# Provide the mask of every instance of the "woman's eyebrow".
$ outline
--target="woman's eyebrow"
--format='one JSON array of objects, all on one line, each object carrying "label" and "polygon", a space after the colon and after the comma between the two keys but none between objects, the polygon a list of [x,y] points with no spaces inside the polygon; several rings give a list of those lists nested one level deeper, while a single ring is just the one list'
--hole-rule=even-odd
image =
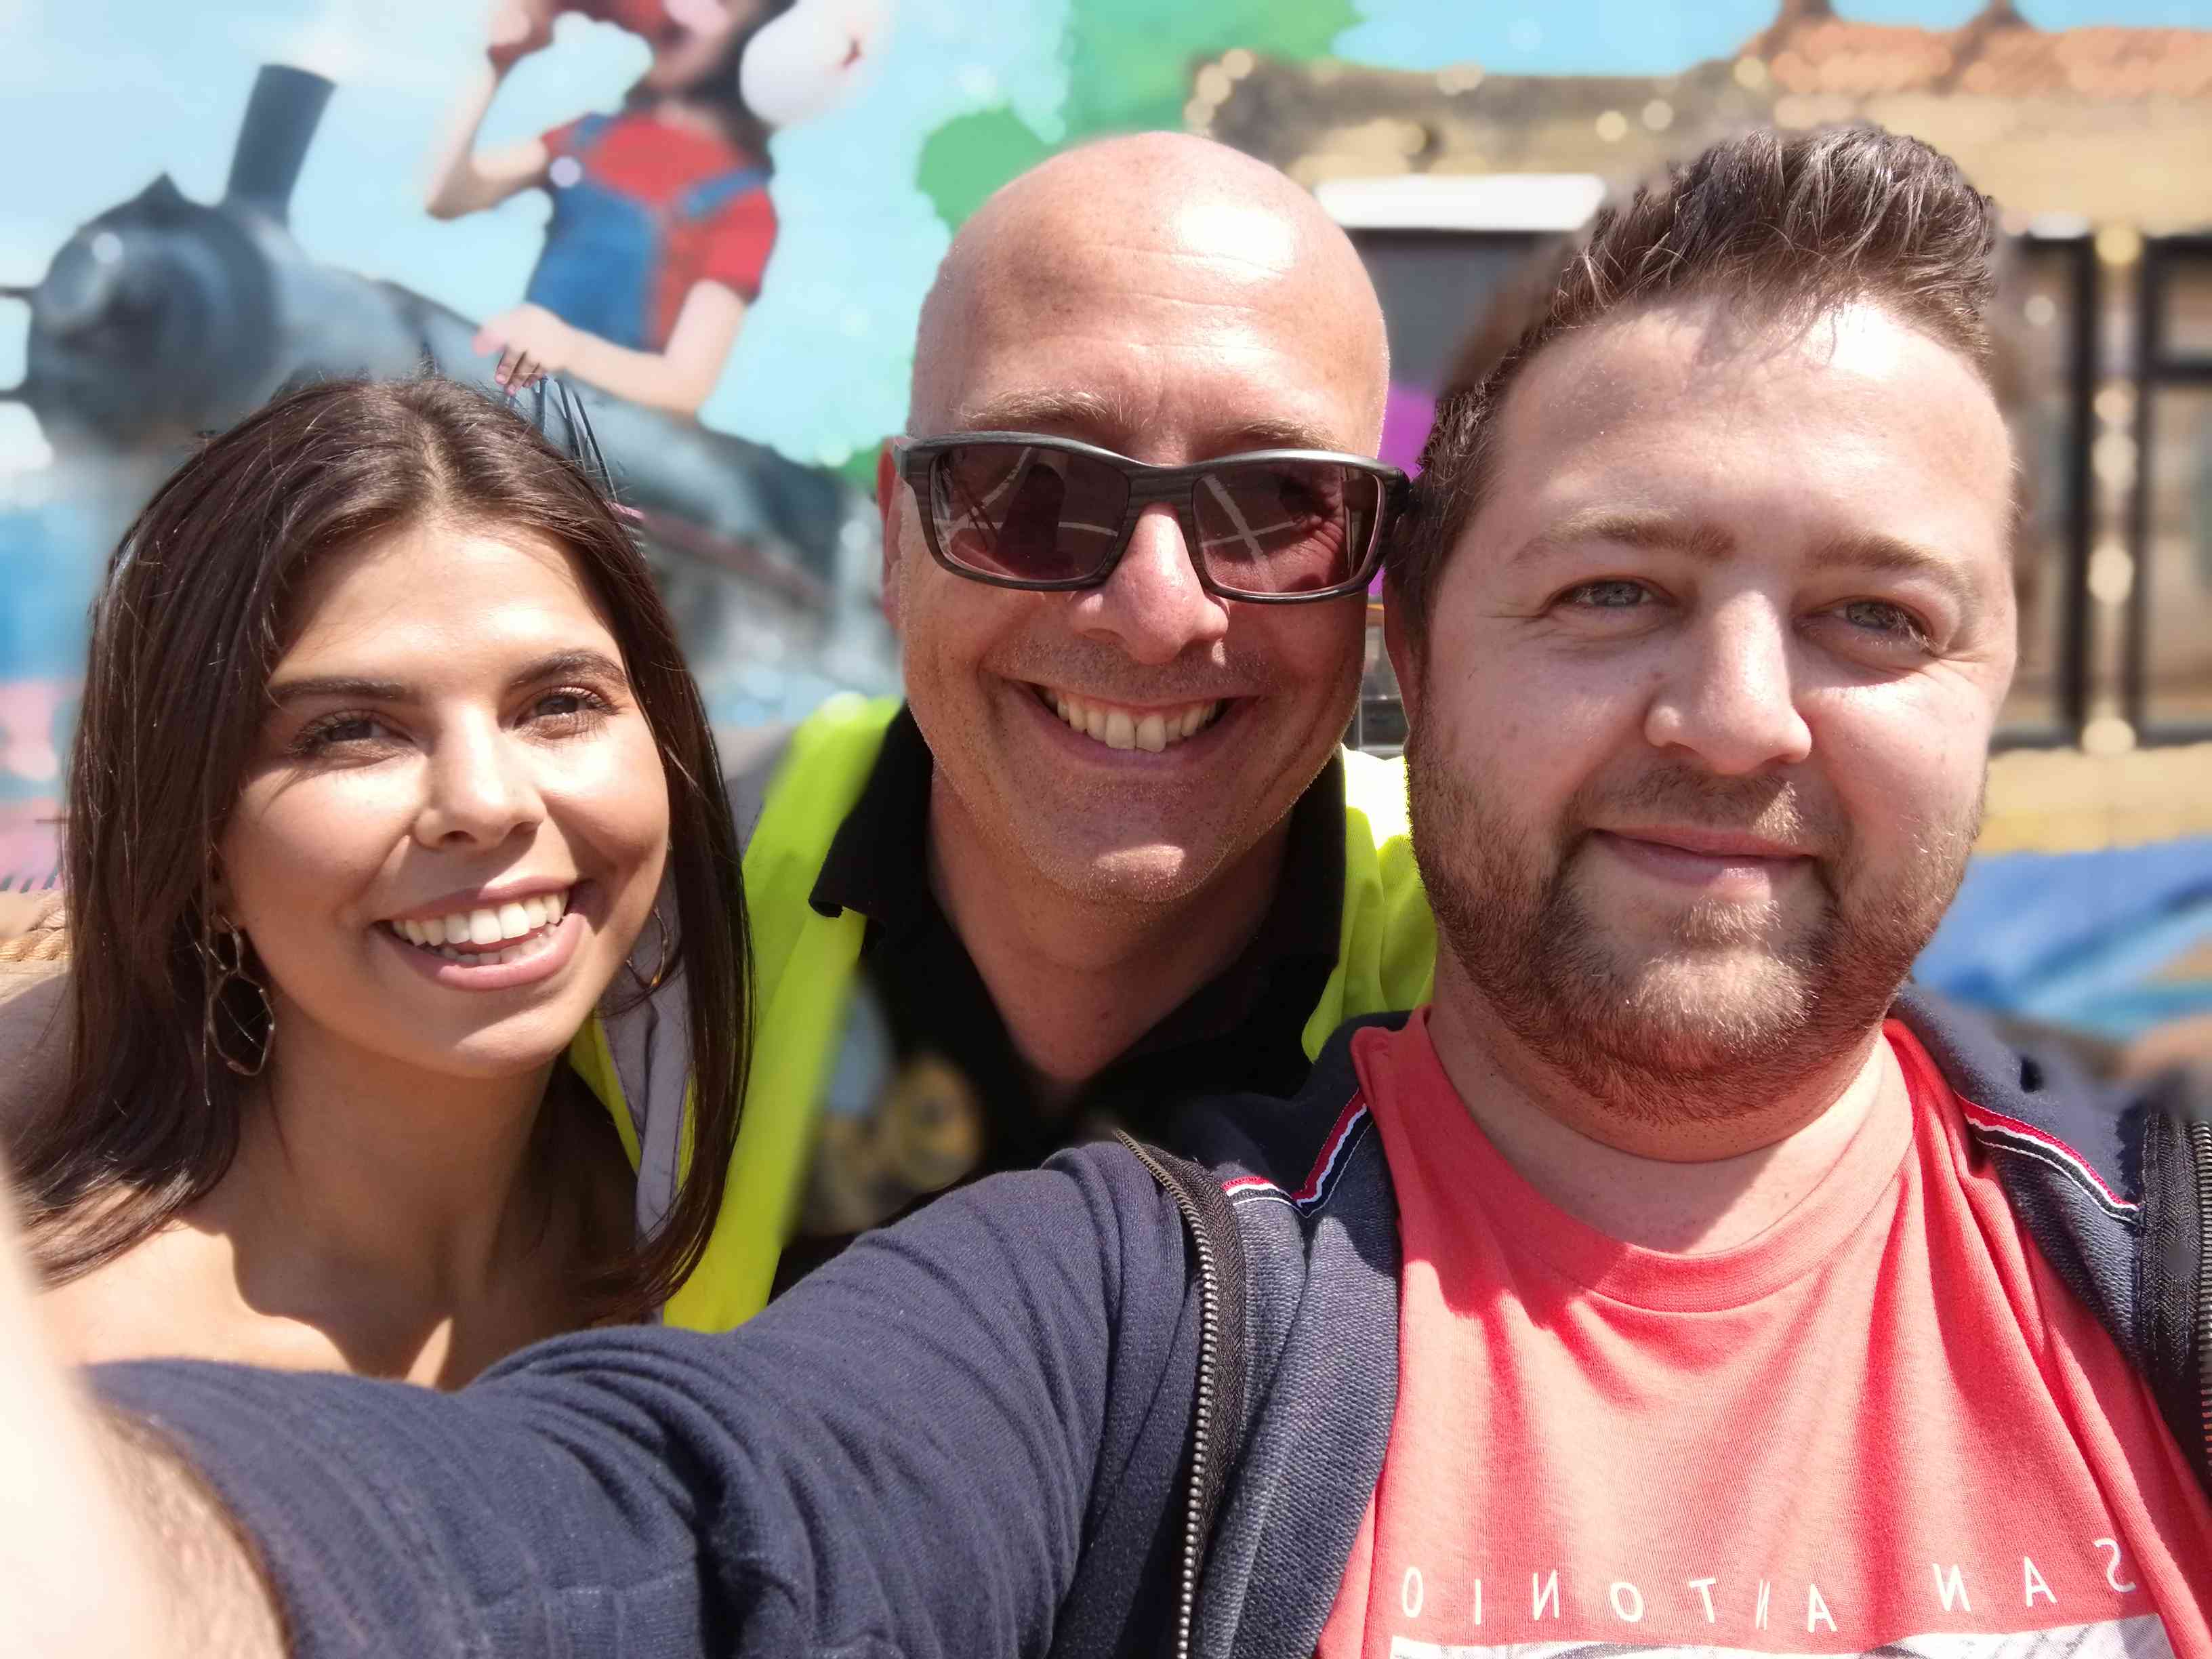
[{"label": "woman's eyebrow", "polygon": [[550,678],[570,675],[603,678],[624,685],[628,684],[627,673],[619,663],[591,648],[580,647],[551,653],[532,663],[510,679],[511,690]]},{"label": "woman's eyebrow", "polygon": [[[271,702],[280,707],[319,699],[349,700],[389,703],[407,702],[417,695],[414,688],[400,682],[346,675],[313,676],[272,682],[269,693]],[[627,685],[627,676],[620,664],[599,652],[586,647],[556,652],[534,660],[510,678],[509,690],[563,676],[594,676]]]},{"label": "woman's eyebrow", "polygon": [[347,676],[325,676],[275,682],[269,688],[270,701],[278,706],[324,698],[394,702],[407,700],[410,690],[401,683]]}]

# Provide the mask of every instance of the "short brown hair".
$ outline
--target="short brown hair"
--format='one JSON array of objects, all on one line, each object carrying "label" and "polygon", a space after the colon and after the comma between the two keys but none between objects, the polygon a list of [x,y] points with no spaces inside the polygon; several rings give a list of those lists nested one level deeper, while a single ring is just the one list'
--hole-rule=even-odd
[{"label": "short brown hair", "polygon": [[1437,576],[1484,497],[1495,458],[1497,412],[1534,355],[1565,333],[1636,309],[1690,295],[1722,295],[1777,319],[1809,318],[1855,299],[1871,299],[1961,354],[1986,380],[1992,376],[1989,307],[1994,290],[1995,209],[1947,156],[1917,140],[1863,125],[1798,133],[1760,130],[1717,143],[1621,206],[1603,210],[1551,280],[1508,295],[1509,315],[1485,319],[1439,404],[1421,459],[1411,509],[1399,525],[1389,559],[1390,599],[1405,611],[1413,639],[1424,638]]}]

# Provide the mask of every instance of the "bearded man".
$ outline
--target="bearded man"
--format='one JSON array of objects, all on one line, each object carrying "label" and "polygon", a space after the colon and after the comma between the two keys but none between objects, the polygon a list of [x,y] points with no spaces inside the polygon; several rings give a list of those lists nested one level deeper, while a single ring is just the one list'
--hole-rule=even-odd
[{"label": "bearded man", "polygon": [[1917,1650],[2212,1656],[2205,1260],[2212,1131],[2154,1101],[2115,1102],[1899,987],[1958,881],[2014,657],[2012,453],[1987,374],[1992,210],[1943,157],[1916,142],[1859,130],[1731,139],[1596,225],[1511,353],[1441,414],[1395,580],[1391,642],[1409,701],[1413,823],[1443,939],[1433,1005],[1340,1032],[1297,1102],[1229,1099],[1195,1119],[1209,1168],[1123,1141],[970,1187],[857,1245],[734,1334],[598,1330],[526,1352],[453,1399],[356,1380],[156,1364],[103,1373],[109,1404],[173,1449],[85,1432],[40,1364],[28,1310],[0,1280],[0,1437],[19,1492],[62,1495],[58,1516],[18,1498],[0,1540],[1,1607],[27,1638],[52,1630],[82,1563],[99,1563],[98,1614],[135,1651],[393,1651],[1449,1656],[1597,1645],[1771,1652]]}]

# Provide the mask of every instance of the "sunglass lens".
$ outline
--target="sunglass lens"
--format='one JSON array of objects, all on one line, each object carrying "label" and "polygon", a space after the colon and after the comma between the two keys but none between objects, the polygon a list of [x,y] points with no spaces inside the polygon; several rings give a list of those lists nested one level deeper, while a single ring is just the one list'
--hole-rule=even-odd
[{"label": "sunglass lens", "polygon": [[981,574],[1027,581],[1074,580],[1099,570],[1115,546],[1127,502],[1127,483],[1117,471],[1091,458],[1048,447],[1012,443],[961,444],[939,454],[931,473],[931,509],[940,549],[951,562]]},{"label": "sunglass lens", "polygon": [[1221,467],[1200,477],[1194,502],[1202,560],[1213,585],[1227,592],[1271,596],[1313,592],[1342,585],[1356,577],[1368,559],[1381,507],[1382,483],[1376,476],[1332,462],[1254,462]]}]

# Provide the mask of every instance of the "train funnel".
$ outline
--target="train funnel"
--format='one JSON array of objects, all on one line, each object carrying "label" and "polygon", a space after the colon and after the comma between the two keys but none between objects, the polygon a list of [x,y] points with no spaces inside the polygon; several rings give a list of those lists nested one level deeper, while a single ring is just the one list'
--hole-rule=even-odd
[{"label": "train funnel", "polygon": [[306,156],[334,85],[324,76],[289,65],[269,64],[260,69],[240,131],[225,194],[227,202],[249,206],[281,225],[288,223],[289,203]]}]

